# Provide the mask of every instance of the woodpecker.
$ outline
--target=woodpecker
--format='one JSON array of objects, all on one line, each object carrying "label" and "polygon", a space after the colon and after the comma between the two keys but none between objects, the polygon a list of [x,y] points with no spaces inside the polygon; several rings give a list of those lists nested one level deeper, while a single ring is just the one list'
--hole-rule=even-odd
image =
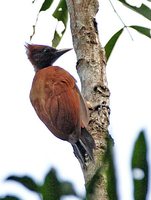
[{"label": "woodpecker", "polygon": [[76,84],[76,80],[67,71],[62,68],[58,66],[53,66],[53,63],[62,55],[72,49],[64,49],[58,50],[52,47],[44,45],[32,44],[25,44],[26,52],[29,60],[33,66],[35,70],[35,75],[33,80],[31,89],[30,94],[30,101],[36,112],[41,121],[43,122],[53,135],[62,140],[67,141],[72,145],[75,155],[78,159],[83,167],[85,167],[87,158],[94,161],[93,154],[93,149],[95,148],[95,144],[94,140],[90,134],[86,129],[89,121],[88,110],[85,101]]}]

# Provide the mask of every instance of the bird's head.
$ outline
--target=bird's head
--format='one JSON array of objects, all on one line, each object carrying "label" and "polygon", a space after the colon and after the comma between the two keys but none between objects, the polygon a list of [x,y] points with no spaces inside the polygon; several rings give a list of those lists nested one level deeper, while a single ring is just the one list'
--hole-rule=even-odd
[{"label": "bird's head", "polygon": [[25,47],[26,47],[26,51],[28,58],[34,67],[36,71],[37,71],[44,68],[52,65],[59,57],[70,50],[72,49],[62,49],[58,50],[52,47],[44,45],[30,44],[26,44]]}]

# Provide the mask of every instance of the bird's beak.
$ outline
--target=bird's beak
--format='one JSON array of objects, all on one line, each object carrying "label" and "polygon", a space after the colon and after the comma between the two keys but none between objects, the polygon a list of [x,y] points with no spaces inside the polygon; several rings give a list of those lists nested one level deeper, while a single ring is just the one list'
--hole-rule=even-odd
[{"label": "bird's beak", "polygon": [[25,43],[24,48],[25,46],[27,56],[29,56],[30,50],[32,46],[30,45],[31,44]]},{"label": "bird's beak", "polygon": [[55,52],[55,56],[58,58],[65,53],[73,49],[71,48],[67,48],[69,49],[60,49]]}]

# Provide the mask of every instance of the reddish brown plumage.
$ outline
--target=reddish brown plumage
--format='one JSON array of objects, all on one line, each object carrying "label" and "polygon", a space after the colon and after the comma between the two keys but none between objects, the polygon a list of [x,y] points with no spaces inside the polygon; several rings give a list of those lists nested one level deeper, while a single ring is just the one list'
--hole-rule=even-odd
[{"label": "reddish brown plumage", "polygon": [[34,78],[30,95],[31,102],[35,109],[39,117],[46,125],[50,129],[54,135],[63,140],[66,140],[74,143],[78,140],[81,127],[80,124],[80,101],[74,79],[64,70],[59,67],[53,66],[51,67],[45,68],[37,72]]},{"label": "reddish brown plumage", "polygon": [[[34,66],[36,73],[34,77],[30,94],[30,99],[33,106],[36,112],[39,117],[52,133],[57,137],[63,140],[67,141],[71,143],[73,147],[75,155],[77,156],[83,166],[85,165],[85,153],[87,153],[91,160],[93,156],[94,141],[92,137],[88,132],[86,128],[88,121],[88,114],[86,106],[84,100],[77,87],[75,79],[65,70],[57,66],[51,66],[56,59],[69,50],[59,50],[59,54],[57,54],[58,50],[52,48],[47,46],[39,45],[27,45],[27,54],[29,59]],[[45,54],[47,48],[47,56]]]}]

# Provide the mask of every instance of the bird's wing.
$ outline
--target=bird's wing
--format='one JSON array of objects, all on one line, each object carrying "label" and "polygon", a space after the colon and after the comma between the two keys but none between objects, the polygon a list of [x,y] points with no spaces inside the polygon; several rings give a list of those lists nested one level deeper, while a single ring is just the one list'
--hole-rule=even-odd
[{"label": "bird's wing", "polygon": [[81,132],[80,108],[80,99],[79,94],[77,91],[76,87],[74,87],[74,80],[70,82],[68,81],[67,83],[67,78],[63,78],[65,79],[62,81],[61,80],[55,81],[52,85],[52,81],[47,80],[47,90],[52,95],[47,95],[45,106],[45,108],[48,114],[49,119],[49,123],[46,124],[47,126],[53,134],[61,139],[66,140],[67,140],[72,143],[74,143],[79,139]]},{"label": "bird's wing", "polygon": [[32,104],[36,111],[40,119],[45,123],[48,128],[53,134],[61,139],[68,140],[70,139],[70,142],[73,143],[78,139],[81,133],[81,127],[86,126],[87,122],[87,111],[86,106],[84,100],[79,91],[76,85],[74,78],[68,73],[64,69],[49,67],[51,68],[41,70],[36,73],[33,83],[30,96]]},{"label": "bird's wing", "polygon": [[80,114],[82,123],[81,126],[87,127],[89,121],[89,117],[88,108],[86,104],[86,102],[84,98],[80,92],[77,86],[76,85],[76,89],[80,98]]},{"label": "bird's wing", "polygon": [[[69,88],[69,84],[67,87],[64,80],[63,84],[62,81],[59,85],[57,82],[56,86],[54,86],[56,93],[55,95],[60,102],[62,102],[60,106],[60,114],[61,116],[61,111],[66,112],[62,110],[66,109],[68,110],[66,113],[70,114],[74,119],[73,119],[76,124],[80,122],[78,121],[77,123],[77,120],[81,119],[80,120],[81,127],[87,127],[89,120],[88,109],[85,101],[83,97],[75,83],[74,81],[74,85],[72,84]],[[67,115],[66,117],[68,118]]]},{"label": "bird's wing", "polygon": [[[73,88],[67,87],[65,91],[65,87],[67,86],[64,86],[64,91],[59,94],[55,95],[51,98],[51,104],[49,110],[50,116],[50,120],[51,118],[52,122],[57,129],[62,131],[65,134],[69,135],[71,134],[76,135],[76,139],[78,138],[81,131],[80,130],[80,104],[79,97],[75,90]],[[57,85],[57,89],[59,86],[60,85]]]}]

